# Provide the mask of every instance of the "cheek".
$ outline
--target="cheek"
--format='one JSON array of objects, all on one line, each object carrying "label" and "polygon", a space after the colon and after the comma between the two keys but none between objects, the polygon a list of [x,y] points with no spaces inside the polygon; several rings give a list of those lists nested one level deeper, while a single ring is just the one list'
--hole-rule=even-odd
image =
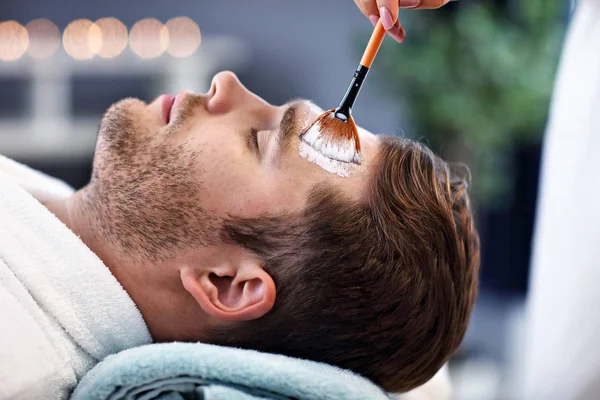
[{"label": "cheek", "polygon": [[207,207],[218,213],[228,213],[240,215],[249,203],[254,202],[257,195],[261,190],[261,171],[258,162],[245,146],[242,139],[238,137],[232,137],[209,135],[210,128],[206,126],[204,131],[195,135],[189,144],[200,151],[198,163],[196,172],[204,190],[205,197],[203,201]]},{"label": "cheek", "polygon": [[308,192],[304,185],[287,172],[274,171],[260,165],[253,155],[249,155],[223,145],[207,149],[201,161],[201,179],[206,195],[206,206],[220,215],[229,214],[233,216],[250,218],[268,214],[275,215],[287,212],[293,212],[301,209]]},{"label": "cheek", "polygon": [[251,217],[266,213],[272,209],[273,197],[260,176],[249,174],[248,170],[242,169],[234,163],[229,163],[213,170],[207,170],[204,181],[204,186],[206,190],[207,202],[211,208],[220,214],[228,214],[240,217]]},{"label": "cheek", "polygon": [[218,215],[230,215],[249,218],[267,214],[275,215],[287,212],[294,212],[303,209],[307,197],[312,187],[318,180],[313,171],[308,170],[301,165],[305,161],[300,159],[296,162],[288,162],[278,167],[261,165],[253,151],[249,149],[239,129],[221,122],[218,124],[198,123],[188,135],[186,146],[192,146],[200,152],[196,173],[203,189],[202,205]]}]

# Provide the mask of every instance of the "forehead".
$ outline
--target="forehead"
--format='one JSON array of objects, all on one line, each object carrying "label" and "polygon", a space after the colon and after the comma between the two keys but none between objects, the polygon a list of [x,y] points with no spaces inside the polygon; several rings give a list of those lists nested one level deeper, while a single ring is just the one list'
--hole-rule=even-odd
[{"label": "forehead", "polygon": [[372,164],[374,163],[377,157],[378,152],[380,143],[379,142],[379,136],[374,134],[367,130],[361,127],[357,127],[361,145],[361,150],[364,154],[365,162]]},{"label": "forehead", "polygon": [[363,162],[362,164],[356,173],[349,177],[351,190],[355,191],[355,195],[360,199],[365,201],[370,197],[370,193],[378,167],[378,158],[380,146],[379,136],[374,134],[363,128],[358,127],[358,132],[360,139],[361,147],[361,151],[363,154]]}]

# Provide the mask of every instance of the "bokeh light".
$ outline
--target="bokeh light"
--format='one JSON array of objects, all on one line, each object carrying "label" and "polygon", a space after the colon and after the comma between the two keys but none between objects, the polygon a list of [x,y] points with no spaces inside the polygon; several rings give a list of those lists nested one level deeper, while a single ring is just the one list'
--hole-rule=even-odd
[{"label": "bokeh light", "polygon": [[187,17],[178,17],[170,20],[165,25],[168,32],[169,41],[166,49],[169,54],[176,57],[187,57],[194,53],[200,44],[201,40],[201,33],[199,27],[194,21]]},{"label": "bokeh light", "polygon": [[95,24],[100,30],[101,34],[101,46],[98,52],[98,56],[105,58],[113,58],[119,55],[124,50],[127,45],[128,37],[128,31],[126,26],[122,22],[115,18],[110,17],[108,18],[103,18],[96,21]]},{"label": "bokeh light", "polygon": [[91,52],[94,55],[98,54],[102,47],[103,43],[103,39],[102,32],[99,26],[94,23],[93,22],[89,29],[88,34],[88,44]]},{"label": "bokeh light", "polygon": [[154,58],[160,56],[168,46],[169,40],[169,33],[165,26],[159,21],[153,18],[139,20],[131,29],[129,37],[130,46],[133,52],[142,58]]},{"label": "bokeh light", "polygon": [[70,23],[65,29],[63,35],[63,45],[67,53],[76,60],[84,60],[91,59],[94,55],[98,53],[102,46],[102,34],[100,28],[90,20],[84,19],[80,19]]},{"label": "bokeh light", "polygon": [[27,52],[31,57],[39,59],[47,58],[53,55],[60,44],[60,32],[57,26],[52,22],[47,19],[41,19],[31,20],[25,27],[29,37],[29,46]]},{"label": "bokeh light", "polygon": [[26,52],[29,45],[29,39],[27,31],[22,25],[15,21],[6,21],[0,23],[0,60],[7,61],[13,61],[18,59]]}]

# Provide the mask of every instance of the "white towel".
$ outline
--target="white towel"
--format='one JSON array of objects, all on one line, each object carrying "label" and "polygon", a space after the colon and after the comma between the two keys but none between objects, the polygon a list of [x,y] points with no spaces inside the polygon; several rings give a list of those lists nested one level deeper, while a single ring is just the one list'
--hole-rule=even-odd
[{"label": "white towel", "polygon": [[598,286],[600,279],[600,175],[598,171],[598,155],[600,151],[600,2],[596,0],[581,0],[578,4],[566,39],[554,93],[544,148],[542,173],[527,311],[527,323],[523,339],[522,370],[523,399],[584,400],[600,398],[600,293]]},{"label": "white towel", "polygon": [[6,158],[0,157],[0,399],[66,399],[84,373],[107,356],[125,349],[151,343],[151,338],[142,316],[132,300],[103,263],[78,237],[39,202],[68,198],[74,190],[64,183]]}]

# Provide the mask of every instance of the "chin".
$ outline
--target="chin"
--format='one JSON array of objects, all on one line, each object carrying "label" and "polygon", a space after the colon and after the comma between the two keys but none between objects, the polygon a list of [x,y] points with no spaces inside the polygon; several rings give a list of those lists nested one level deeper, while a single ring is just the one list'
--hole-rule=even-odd
[{"label": "chin", "polygon": [[115,140],[121,136],[129,136],[134,133],[142,133],[147,129],[145,125],[147,109],[145,102],[135,98],[126,98],[111,105],[104,114],[101,120],[98,131],[98,140],[105,138],[108,140]]},{"label": "chin", "polygon": [[113,103],[104,113],[100,124],[100,131],[103,125],[112,122],[121,118],[133,118],[139,116],[144,113],[147,104],[140,99],[129,97]]},{"label": "chin", "polygon": [[146,105],[143,101],[133,98],[126,98],[110,106],[103,116],[99,125],[94,158],[94,168],[99,164],[107,166],[118,162],[128,164],[135,161],[136,156],[149,140],[145,137],[149,127],[144,127]]}]

